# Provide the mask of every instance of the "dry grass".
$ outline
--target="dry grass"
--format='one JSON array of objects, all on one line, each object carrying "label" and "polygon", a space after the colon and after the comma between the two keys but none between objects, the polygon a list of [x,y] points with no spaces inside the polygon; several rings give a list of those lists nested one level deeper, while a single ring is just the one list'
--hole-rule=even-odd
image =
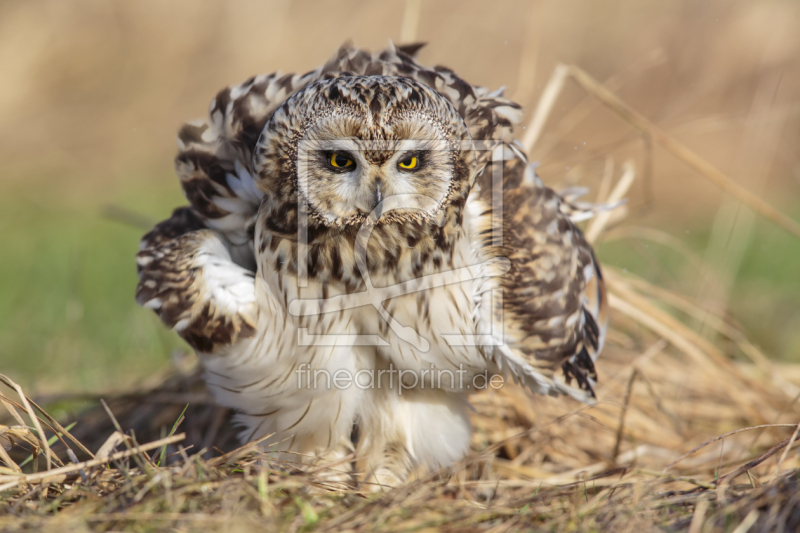
[{"label": "dry grass", "polygon": [[[0,443],[13,444],[0,471],[0,529],[129,531],[152,530],[222,530],[411,531],[435,528],[450,531],[514,531],[527,526],[557,531],[639,531],[662,530],[746,531],[741,524],[755,522],[750,531],[795,531],[800,525],[800,493],[797,482],[796,423],[800,416],[793,385],[774,380],[767,369],[716,357],[676,320],[669,340],[642,328],[643,321],[660,319],[641,282],[610,274],[615,298],[643,314],[637,320],[618,313],[605,357],[598,405],[591,407],[549,398],[534,398],[515,385],[474,397],[474,454],[453,469],[418,479],[403,487],[370,493],[371,487],[343,490],[316,478],[320,470],[275,462],[252,446],[236,448],[228,411],[212,405],[196,369],[184,368],[151,390],[105,398],[108,404],[83,411],[69,433],[36,404],[19,395],[9,378],[1,400],[17,424],[0,429]],[[45,399],[63,408],[69,397]],[[35,458],[22,471],[17,468],[31,452]],[[62,435],[48,446],[43,436]],[[691,352],[674,347],[684,341]]]}]

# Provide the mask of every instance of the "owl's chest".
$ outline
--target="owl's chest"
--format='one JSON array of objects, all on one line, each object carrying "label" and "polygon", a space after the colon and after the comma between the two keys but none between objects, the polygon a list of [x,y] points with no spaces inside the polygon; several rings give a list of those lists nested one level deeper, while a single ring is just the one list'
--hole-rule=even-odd
[{"label": "owl's chest", "polygon": [[481,280],[468,239],[457,241],[448,254],[443,254],[438,261],[430,260],[415,276],[408,276],[414,267],[399,260],[396,276],[392,272],[370,277],[366,293],[370,294],[369,303],[358,310],[357,319],[360,331],[381,339],[381,346],[376,346],[376,352],[398,368],[413,369],[447,368],[454,371],[463,368],[470,373],[482,370],[485,363],[477,338],[476,315],[476,297]]},{"label": "owl's chest", "polygon": [[456,370],[462,367],[471,372],[482,365],[483,357],[473,340],[476,335],[473,298],[474,288],[472,281],[468,280],[428,288],[407,294],[399,295],[383,301],[380,310],[377,306],[361,308],[359,315],[360,331],[376,335],[386,343],[382,346],[377,347],[377,352],[398,368],[406,369],[445,368]]},{"label": "owl's chest", "polygon": [[266,248],[260,259],[260,273],[272,293],[298,327],[312,335],[347,336],[363,351],[373,350],[396,365],[405,367],[479,365],[482,358],[472,339],[475,335],[475,300],[478,272],[468,234],[463,230],[452,239],[451,245],[440,249],[429,249],[407,246],[379,262],[367,256],[377,267],[362,273],[355,257],[346,246],[331,247],[318,252],[320,259],[310,258],[311,271],[296,268],[298,250],[283,242],[272,249]]}]

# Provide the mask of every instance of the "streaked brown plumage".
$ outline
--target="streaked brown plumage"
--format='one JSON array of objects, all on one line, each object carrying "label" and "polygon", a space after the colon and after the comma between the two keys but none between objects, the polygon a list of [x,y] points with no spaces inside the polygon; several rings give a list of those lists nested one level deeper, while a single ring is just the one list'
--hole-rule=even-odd
[{"label": "streaked brown plumage", "polygon": [[[511,133],[521,109],[498,93],[468,84],[448,69],[422,67],[411,57],[418,47],[388,49],[377,55],[345,46],[325,65],[304,75],[262,75],[221,91],[212,102],[208,121],[189,123],[180,130],[176,168],[191,207],[180,209],[144,237],[138,259],[140,279],[136,300],[153,309],[195,347],[208,370],[208,383],[221,402],[241,410],[244,439],[275,432],[274,449],[338,459],[355,447],[365,477],[385,483],[401,482],[413,465],[446,466],[467,451],[469,431],[465,408],[469,386],[436,386],[428,376],[403,394],[362,390],[320,390],[293,382],[304,366],[319,371],[373,372],[395,367],[413,372],[463,370],[468,377],[491,371],[509,374],[537,392],[591,398],[596,377],[594,362],[602,346],[607,314],[603,282],[593,252],[571,219],[575,208],[537,179]],[[345,298],[390,289],[377,307],[336,307]],[[445,337],[455,334],[492,339],[477,346],[454,344]],[[468,277],[439,285],[429,280],[459,272]],[[301,342],[308,335],[335,339],[326,344]],[[355,340],[371,335],[381,341],[370,346]],[[406,140],[420,140],[422,148],[409,149]]]}]

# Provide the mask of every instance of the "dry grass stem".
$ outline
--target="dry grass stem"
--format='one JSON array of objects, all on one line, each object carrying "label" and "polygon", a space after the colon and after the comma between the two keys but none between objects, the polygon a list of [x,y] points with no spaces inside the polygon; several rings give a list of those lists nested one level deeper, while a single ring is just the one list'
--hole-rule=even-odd
[{"label": "dry grass stem", "polygon": [[611,92],[578,67],[559,65],[554,75],[559,81],[559,90],[563,85],[564,79],[568,76],[572,77],[582,88],[594,96],[632,126],[642,135],[649,136],[655,142],[702,175],[717,185],[729,194],[787,231],[800,238],[800,224],[777,210],[760,198],[741,186],[722,172],[646,119],[643,115],[633,110]]}]

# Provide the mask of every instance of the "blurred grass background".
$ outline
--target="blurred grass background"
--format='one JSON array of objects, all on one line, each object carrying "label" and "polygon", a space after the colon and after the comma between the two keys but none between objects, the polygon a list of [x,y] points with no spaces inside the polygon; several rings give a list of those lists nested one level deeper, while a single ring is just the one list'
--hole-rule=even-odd
[{"label": "blurred grass background", "polygon": [[[136,281],[134,257],[142,230],[136,221],[157,222],[183,201],[172,167],[175,133],[183,121],[202,116],[216,90],[261,72],[306,72],[327,59],[344,40],[377,51],[391,38],[401,43],[406,1],[207,1],[7,0],[0,3],[0,351],[0,371],[19,381],[31,393],[51,391],[100,391],[130,387],[169,364],[170,354],[184,346],[149,311],[137,308],[132,298]],[[529,118],[556,63],[574,63],[611,87],[623,100],[753,192],[800,221],[800,5],[796,1],[656,0],[581,0],[485,1],[421,0],[419,23],[404,29],[429,45],[420,54],[421,63],[448,65],[473,84],[508,88],[507,94],[524,105]],[[605,167],[612,160],[617,174],[624,159],[632,159],[640,176],[630,195],[630,214],[623,228],[612,229],[598,251],[603,261],[700,300],[710,309],[726,311],[766,353],[777,359],[800,360],[800,242],[731,201],[714,186],[656,147],[649,155],[644,142],[615,115],[591,103],[577,87],[567,84],[532,155],[546,184],[580,184],[596,190]],[[136,213],[125,223],[119,214]]]}]

